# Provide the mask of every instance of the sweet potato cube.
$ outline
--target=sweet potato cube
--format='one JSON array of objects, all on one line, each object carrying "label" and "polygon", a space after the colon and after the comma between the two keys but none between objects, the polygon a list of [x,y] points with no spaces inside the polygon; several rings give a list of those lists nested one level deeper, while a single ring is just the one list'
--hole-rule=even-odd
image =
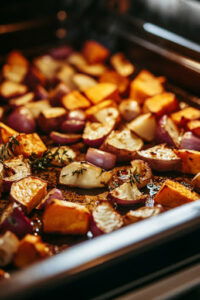
[{"label": "sweet potato cube", "polygon": [[86,95],[92,102],[92,103],[96,104],[104,100],[109,99],[113,100],[118,101],[120,100],[119,95],[118,89],[116,85],[112,83],[100,83],[84,91]]},{"label": "sweet potato cube", "polygon": [[95,105],[90,108],[88,108],[85,112],[87,117],[91,117],[99,111],[105,108],[110,107],[116,106],[116,104],[117,103],[113,102],[113,100],[106,100],[104,101],[99,103]]},{"label": "sweet potato cube", "polygon": [[33,208],[35,208],[46,195],[47,193],[47,183],[39,178],[31,176],[28,176],[18,181],[13,183],[11,187],[10,195],[13,200],[21,204],[25,210],[29,213],[30,213]]},{"label": "sweet potato cube", "polygon": [[200,172],[200,152],[198,151],[182,149],[183,150],[178,150],[174,149],[174,153],[175,152],[177,156],[181,158],[182,164],[181,171],[184,173],[194,174],[195,175]]},{"label": "sweet potato cube", "polygon": [[82,52],[84,56],[88,62],[88,63],[92,64],[96,63],[103,62],[106,60],[110,53],[108,49],[101,44],[96,41],[92,40],[85,42],[83,47]]},{"label": "sweet potato cube", "polygon": [[14,151],[16,155],[20,155],[21,154],[27,157],[32,156],[30,155],[34,154],[38,156],[42,156],[42,155],[47,149],[45,145],[41,139],[40,138],[38,134],[34,133],[32,134],[20,134],[16,137],[17,141],[18,139],[19,145],[16,146]]},{"label": "sweet potato cube", "polygon": [[187,107],[179,111],[172,114],[171,115],[172,120],[174,121],[176,125],[181,126],[185,126],[186,123],[190,121],[199,119],[200,117],[200,110],[192,107]]},{"label": "sweet potato cube", "polygon": [[191,121],[187,123],[187,127],[190,131],[194,132],[192,133],[200,137],[200,120],[193,120],[195,121]]},{"label": "sweet potato cube", "polygon": [[29,234],[28,233],[20,242],[20,244],[14,258],[14,264],[16,267],[21,268],[28,266],[30,264],[47,257],[50,255],[50,251],[48,247],[42,242],[40,237]]},{"label": "sweet potato cube", "polygon": [[171,208],[175,207],[200,199],[200,195],[196,193],[191,191],[183,185],[177,182],[168,179],[164,182],[159,191],[156,195],[154,199],[156,203],[162,204],[164,206],[171,207]]},{"label": "sweet potato cube", "polygon": [[8,126],[1,122],[0,123],[0,141],[3,143],[7,143],[9,140],[9,138],[18,134],[19,133]]},{"label": "sweet potato cube", "polygon": [[159,117],[165,114],[171,113],[172,112],[176,110],[178,106],[178,103],[176,99],[175,94],[171,93],[162,93],[158,95],[156,95],[154,96],[146,99],[143,108],[144,112],[149,112],[153,113],[157,116]]},{"label": "sweet potato cube", "polygon": [[87,208],[79,204],[61,200],[55,199],[46,207],[43,217],[43,229],[45,233],[71,234],[76,235],[82,234],[86,234],[89,228],[89,220],[90,214]]},{"label": "sweet potato cube", "polygon": [[117,72],[119,74],[122,76],[129,76],[134,72],[135,68],[133,64],[125,57],[123,53],[117,53],[113,55],[110,60],[111,64],[113,67]]},{"label": "sweet potato cube", "polygon": [[8,56],[6,61],[7,61],[8,64],[13,65],[17,65],[25,67],[27,67],[29,64],[28,60],[23,56],[21,52],[17,51],[13,51],[11,52],[10,52]]},{"label": "sweet potato cube", "polygon": [[99,81],[102,83],[106,83],[104,82],[116,84],[120,93],[124,93],[127,89],[129,85],[129,81],[126,77],[122,76],[116,72],[114,71],[107,71],[100,77]]},{"label": "sweet potato cube", "polygon": [[164,90],[162,83],[163,83],[163,78],[157,77],[145,70],[142,70],[137,76],[131,83],[130,90],[130,98],[134,99],[141,103],[143,103],[144,102],[146,98],[154,96],[158,94],[161,94]]},{"label": "sweet potato cube", "polygon": [[63,106],[68,110],[83,109],[90,107],[91,104],[90,103],[87,98],[83,96],[80,92],[76,91],[73,91],[68,94],[62,97],[61,101]]}]

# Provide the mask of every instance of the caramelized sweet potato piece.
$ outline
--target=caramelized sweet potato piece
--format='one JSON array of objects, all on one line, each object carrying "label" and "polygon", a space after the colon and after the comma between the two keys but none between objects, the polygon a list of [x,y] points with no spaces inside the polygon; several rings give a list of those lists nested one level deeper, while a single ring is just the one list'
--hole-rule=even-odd
[{"label": "caramelized sweet potato piece", "polygon": [[111,70],[112,71],[107,71],[103,74],[102,75],[99,80],[102,83],[106,83],[104,82],[116,84],[118,88],[119,92],[123,94],[127,89],[129,85],[129,81],[126,77],[122,76],[116,72]]},{"label": "caramelized sweet potato piece", "polygon": [[200,152],[198,151],[182,149],[183,150],[178,150],[174,149],[174,151],[179,158],[181,158],[182,164],[181,171],[184,173],[194,174],[195,175],[200,172]]},{"label": "caramelized sweet potato piece", "polygon": [[29,64],[28,60],[23,56],[21,52],[15,50],[11,52],[10,52],[7,58],[6,62],[10,65],[17,65],[27,67]]},{"label": "caramelized sweet potato piece", "polygon": [[114,101],[112,100],[106,100],[104,101],[103,101],[89,108],[85,111],[87,118],[91,119],[92,118],[93,120],[93,115],[94,115],[99,111],[102,109],[109,107],[112,107],[116,105]]},{"label": "caramelized sweet potato piece", "polygon": [[50,251],[48,247],[42,242],[40,237],[28,234],[20,241],[20,244],[14,258],[14,264],[16,267],[21,268],[25,267],[30,264],[47,257],[50,255]]},{"label": "caramelized sweet potato piece", "polygon": [[109,99],[117,101],[119,101],[119,94],[118,89],[116,85],[112,83],[100,83],[90,88],[85,90],[85,93],[88,98],[92,103],[96,104],[104,100]]},{"label": "caramelized sweet potato piece", "polygon": [[18,132],[8,126],[1,122],[0,123],[0,141],[3,143],[7,143],[9,140],[9,138],[18,134]]},{"label": "caramelized sweet potato piece", "polygon": [[171,93],[163,93],[152,97],[145,100],[144,106],[143,108],[144,112],[150,112],[154,114],[159,117],[163,115],[163,114],[167,114],[172,112],[176,110],[178,106],[178,103],[176,99],[175,94]]},{"label": "caramelized sweet potato piece", "polygon": [[111,64],[116,71],[122,76],[126,76],[125,77],[130,75],[134,72],[135,68],[133,64],[125,57],[123,53],[117,53],[113,55],[110,60]]},{"label": "caramelized sweet potato piece", "polygon": [[171,208],[179,206],[199,199],[200,197],[197,193],[191,191],[183,185],[177,182],[167,179],[163,184],[160,189],[158,193],[156,195],[154,199],[156,203],[162,204],[164,206],[171,207]]},{"label": "caramelized sweet potato piece", "polygon": [[46,207],[43,217],[43,229],[45,233],[71,234],[76,235],[82,234],[86,234],[89,229],[89,220],[90,214],[87,208],[79,204],[61,200],[55,199]]},{"label": "caramelized sweet potato piece", "polygon": [[193,120],[195,121],[191,121],[187,123],[187,127],[191,132],[192,130],[192,133],[200,137],[200,120]]},{"label": "caramelized sweet potato piece", "polygon": [[162,83],[163,83],[163,78],[157,77],[156,77],[152,74],[146,70],[142,70],[137,76],[131,83],[130,90],[130,98],[137,100],[138,102],[142,103],[144,102],[146,98],[154,96],[154,95],[161,94],[164,90]]},{"label": "caramelized sweet potato piece", "polygon": [[200,117],[200,110],[192,107],[187,107],[179,111],[172,114],[171,115],[172,120],[174,121],[176,125],[181,126],[185,126],[186,123],[190,121],[199,119]]},{"label": "caramelized sweet potato piece", "polygon": [[103,62],[106,60],[110,53],[108,49],[101,44],[96,41],[92,40],[85,42],[83,47],[82,52],[87,61],[91,64]]},{"label": "caramelized sweet potato piece", "polygon": [[69,110],[84,109],[90,107],[90,103],[87,98],[83,96],[80,92],[76,91],[73,91],[63,97],[61,101],[63,106],[67,109]]},{"label": "caramelized sweet potato piece", "polygon": [[47,149],[45,145],[40,138],[38,134],[34,133],[32,134],[20,134],[15,138],[18,140],[19,144],[18,146],[17,144],[14,151],[16,155],[22,154],[23,155],[26,157],[28,157],[34,153],[35,155],[40,156],[44,153]]}]

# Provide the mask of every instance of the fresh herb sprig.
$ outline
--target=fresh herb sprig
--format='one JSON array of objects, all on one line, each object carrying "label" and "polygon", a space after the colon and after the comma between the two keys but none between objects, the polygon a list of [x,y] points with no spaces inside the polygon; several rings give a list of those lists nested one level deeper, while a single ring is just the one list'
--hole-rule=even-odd
[{"label": "fresh herb sprig", "polygon": [[78,178],[78,176],[83,174],[83,172],[87,171],[87,168],[81,167],[83,168],[80,168],[76,170],[75,169],[72,173],[73,177],[75,175],[77,175]]},{"label": "fresh herb sprig", "polygon": [[19,145],[19,141],[17,140],[15,136],[11,136],[13,137],[10,137],[8,142],[4,144],[1,145],[0,150],[0,161],[3,162],[3,161],[8,159],[14,156],[14,153],[15,147]]},{"label": "fresh herb sprig", "polygon": [[132,170],[134,171],[130,170],[129,173],[129,181],[131,185],[138,183],[140,183],[140,175],[141,174],[137,173],[137,169]]}]

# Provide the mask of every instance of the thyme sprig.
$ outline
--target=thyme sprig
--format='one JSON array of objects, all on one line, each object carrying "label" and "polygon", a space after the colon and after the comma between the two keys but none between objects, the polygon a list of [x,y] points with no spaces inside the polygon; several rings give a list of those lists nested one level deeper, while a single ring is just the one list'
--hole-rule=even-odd
[{"label": "thyme sprig", "polygon": [[73,177],[75,175],[77,175],[77,177],[80,175],[82,175],[84,171],[87,171],[87,168],[81,167],[83,168],[80,168],[76,170],[75,169],[72,173]]},{"label": "thyme sprig", "polygon": [[19,141],[17,140],[15,136],[11,136],[13,137],[10,137],[8,142],[4,144],[1,145],[0,150],[0,161],[3,162],[3,161],[8,159],[14,156],[14,153],[15,147],[19,145]]},{"label": "thyme sprig", "polygon": [[137,169],[132,170],[134,171],[130,170],[129,173],[129,181],[131,185],[138,183],[140,183],[140,175],[141,174],[137,173]]}]

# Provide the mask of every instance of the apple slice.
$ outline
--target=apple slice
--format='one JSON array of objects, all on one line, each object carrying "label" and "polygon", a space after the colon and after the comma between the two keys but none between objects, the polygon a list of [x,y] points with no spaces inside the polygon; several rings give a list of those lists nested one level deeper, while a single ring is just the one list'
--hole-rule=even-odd
[{"label": "apple slice", "polygon": [[162,172],[169,171],[177,170],[179,169],[180,161],[181,161],[179,157],[175,154],[173,150],[169,148],[167,148],[165,144],[161,144],[151,148],[149,148],[145,150],[137,151],[137,157],[147,162],[152,169]]},{"label": "apple slice", "polygon": [[33,208],[35,208],[46,195],[47,193],[47,183],[44,181],[36,177],[30,176],[25,178],[24,178],[12,184],[10,194],[11,198],[15,201],[21,204],[24,209],[29,213],[31,212]]},{"label": "apple slice", "polygon": [[143,139],[149,142],[153,141],[153,140],[155,136],[156,126],[156,122],[155,118],[151,113],[147,113],[139,116],[131,122],[128,124],[128,128]]},{"label": "apple slice", "polygon": [[101,148],[104,151],[112,153],[116,155],[118,161],[128,161],[132,160],[136,153],[136,151],[141,149],[143,145],[143,141],[138,137],[136,135],[132,134],[130,130],[126,129],[125,129],[121,131],[112,131],[111,133],[106,139]]},{"label": "apple slice", "polygon": [[123,219],[121,215],[115,211],[113,207],[107,202],[103,202],[96,206],[92,212],[92,215],[90,229],[94,236],[98,236],[105,233],[109,233],[122,227],[123,225]]},{"label": "apple slice", "polygon": [[108,195],[108,199],[113,202],[118,204],[119,205],[125,206],[134,205],[138,203],[145,203],[146,199],[147,199],[147,195],[143,195],[138,189],[136,184],[129,180],[129,181],[124,183],[118,187],[112,190]]},{"label": "apple slice", "polygon": [[104,171],[100,168],[85,162],[72,162],[72,163],[63,168],[61,171],[59,180],[60,184],[67,185],[67,186],[83,188],[87,189],[94,188],[105,187],[110,179],[111,179],[111,172]]},{"label": "apple slice", "polygon": [[95,122],[91,123],[92,122],[87,122],[83,133],[83,139],[84,143],[92,147],[98,147],[103,143],[106,138],[110,133],[112,129],[113,128],[109,125]]},{"label": "apple slice", "polygon": [[43,132],[48,133],[52,131],[53,130],[58,130],[62,122],[66,119],[67,115],[66,111],[64,108],[60,107],[54,107],[47,109],[44,111],[40,113],[38,120],[38,124],[40,128]]},{"label": "apple slice", "polygon": [[23,158],[23,157],[21,154],[20,156],[14,157],[8,160],[4,161],[4,165],[5,173],[7,174],[6,178],[4,175],[3,182],[3,190],[6,191],[10,190],[12,183],[17,181],[30,175],[31,175],[31,171],[30,166],[27,160]]}]

